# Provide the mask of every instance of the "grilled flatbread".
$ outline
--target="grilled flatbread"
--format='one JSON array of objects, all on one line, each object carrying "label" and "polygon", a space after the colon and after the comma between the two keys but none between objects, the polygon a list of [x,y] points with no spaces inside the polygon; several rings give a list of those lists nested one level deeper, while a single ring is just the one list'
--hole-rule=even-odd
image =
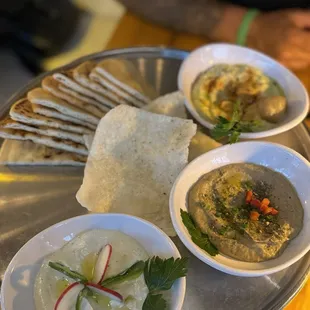
[{"label": "grilled flatbread", "polygon": [[96,66],[96,63],[89,61],[88,61],[78,66],[72,71],[74,80],[86,87],[91,89],[96,92],[100,93],[104,97],[106,98],[106,102],[105,104],[111,108],[113,108],[119,104],[126,104],[126,101],[122,99],[109,90],[105,88],[100,84],[90,79],[89,74],[90,74],[92,69]]},{"label": "grilled flatbread", "polygon": [[75,81],[73,77],[73,73],[71,72],[65,72],[61,73],[57,73],[53,74],[53,78],[58,81],[65,86],[85,96],[87,96],[94,99],[100,103],[108,107],[107,103],[108,104],[107,98],[96,92],[88,88],[83,86]]},{"label": "grilled flatbread", "polygon": [[36,88],[28,92],[27,97],[30,102],[36,104],[56,110],[61,113],[81,120],[95,125],[99,123],[100,118],[94,116],[84,111],[69,104],[63,100],[54,96],[51,94],[45,91],[41,88]]},{"label": "grilled flatbread", "polygon": [[0,137],[6,139],[21,140],[25,141],[29,140],[35,143],[41,144],[50,147],[78,154],[87,156],[88,152],[85,146],[71,141],[65,140],[60,140],[60,139],[42,135],[35,133],[30,133],[26,131],[17,129],[10,129],[0,128]]},{"label": "grilled flatbread", "polygon": [[37,104],[33,104],[32,102],[31,106],[33,111],[38,114],[45,116],[70,122],[76,124],[82,125],[89,128],[93,130],[95,130],[97,126],[86,122],[76,118],[66,115],[61,113],[56,110],[49,108]]},{"label": "grilled flatbread", "polygon": [[[45,126],[62,129],[68,131],[83,134],[87,134],[92,133],[92,130],[83,126],[78,126],[66,119],[66,122],[62,121],[58,119],[38,114],[32,109],[32,104],[25,98],[24,98],[14,103],[10,110],[10,115],[13,120],[27,124],[31,125],[40,126]],[[96,126],[87,124],[88,126],[92,126],[91,128],[95,130]],[[80,121],[79,124],[84,124],[84,122]]]},{"label": "grilled flatbread", "polygon": [[9,117],[7,117],[7,118],[1,121],[0,122],[0,128],[13,129],[17,129],[39,134],[53,137],[61,139],[68,140],[82,144],[85,144],[84,140],[83,135],[70,132],[62,130],[63,129],[57,129],[46,126],[29,125],[17,122],[18,121],[13,120]]},{"label": "grilled flatbread", "polygon": [[152,99],[156,97],[154,90],[147,84],[145,80],[131,62],[124,59],[105,59],[98,63],[94,70],[98,73],[105,79],[105,83],[113,84],[118,86],[118,88],[122,90],[131,95],[138,100],[143,104],[147,104],[150,102],[150,98]]},{"label": "grilled flatbread", "polygon": [[68,152],[48,147],[40,144],[36,144],[30,141],[5,140],[1,146],[0,155],[0,165],[24,165],[29,166],[46,165],[50,166],[53,165],[61,166],[84,166],[87,159],[87,156],[78,155],[71,152]]},{"label": "grilled flatbread", "polygon": [[95,106],[86,102],[82,101],[81,100],[66,93],[65,93],[59,89],[59,82],[55,80],[52,76],[47,76],[49,77],[45,77],[42,81],[42,88],[50,93],[54,96],[66,101],[67,102],[72,105],[90,113],[100,118],[106,113],[104,113],[99,109]]}]

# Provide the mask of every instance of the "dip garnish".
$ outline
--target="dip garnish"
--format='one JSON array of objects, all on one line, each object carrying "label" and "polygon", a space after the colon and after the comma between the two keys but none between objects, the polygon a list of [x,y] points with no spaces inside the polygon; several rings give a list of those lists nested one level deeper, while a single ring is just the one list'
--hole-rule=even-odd
[{"label": "dip garnish", "polygon": [[191,236],[192,241],[198,246],[212,256],[216,256],[219,253],[217,249],[211,242],[207,234],[204,234],[196,225],[191,215],[187,212],[181,209],[182,210],[180,210],[183,223]]},{"label": "dip garnish", "polygon": [[145,282],[149,290],[148,295],[143,305],[142,310],[163,310],[167,309],[167,304],[159,292],[169,290],[177,279],[186,276],[187,270],[188,258],[178,258],[176,259],[172,257],[168,259],[162,259],[156,256],[157,257],[153,257],[146,262],[144,270],[144,276]]},{"label": "dip garnish", "polygon": [[234,105],[231,119],[229,120],[224,117],[220,116],[217,118],[217,122],[215,126],[211,131],[211,136],[216,140],[220,139],[224,137],[229,137],[229,143],[232,144],[238,142],[241,132],[253,132],[258,131],[262,126],[262,122],[258,120],[252,121],[241,121],[241,110],[240,101],[236,101]]},{"label": "dip garnish", "polygon": [[248,204],[249,204],[259,210],[261,213],[252,210],[250,213],[250,219],[254,221],[258,220],[261,214],[265,215],[269,215],[269,214],[273,215],[277,215],[279,211],[278,210],[274,208],[269,206],[271,201],[267,198],[263,198],[261,202],[260,200],[255,198],[253,192],[251,191],[247,191],[245,200],[247,205]]},{"label": "dip garnish", "polygon": [[[72,270],[68,267],[61,263],[49,262],[49,266],[54,269],[77,281],[70,285],[59,297],[55,307],[57,310],[59,303],[69,304],[70,298],[66,298],[67,293],[74,287],[79,290],[76,293],[76,309],[81,309],[83,302],[87,303],[87,299],[90,298],[96,301],[97,297],[102,295],[121,304],[127,300],[116,291],[107,287],[110,286],[117,285],[126,281],[134,280],[144,273],[144,279],[149,291],[142,308],[144,310],[163,310],[167,309],[167,304],[161,293],[159,292],[169,290],[177,279],[186,276],[188,260],[187,258],[174,258],[162,259],[156,256],[151,258],[145,262],[143,261],[138,261],[117,275],[104,280],[97,284],[88,281],[86,277],[77,272]],[[101,251],[103,252],[105,248]]]}]

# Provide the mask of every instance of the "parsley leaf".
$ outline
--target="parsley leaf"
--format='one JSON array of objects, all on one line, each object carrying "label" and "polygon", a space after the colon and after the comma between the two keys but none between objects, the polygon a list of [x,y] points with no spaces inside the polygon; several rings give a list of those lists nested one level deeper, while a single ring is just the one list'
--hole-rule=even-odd
[{"label": "parsley leaf", "polygon": [[154,295],[152,294],[148,294],[147,298],[145,300],[143,305],[142,310],[166,310],[167,308],[167,304],[165,300],[163,299],[161,294]]},{"label": "parsley leaf", "polygon": [[188,259],[186,258],[178,258],[176,259],[172,257],[168,259],[162,259],[156,256],[147,261],[144,270],[144,274],[145,282],[151,294],[152,293],[165,290],[169,290],[177,279],[186,275],[187,271],[187,267]]},{"label": "parsley leaf", "polygon": [[252,121],[241,121],[241,105],[240,101],[236,101],[230,121],[222,116],[218,117],[218,121],[214,128],[211,131],[211,136],[216,140],[224,137],[228,137],[230,144],[238,142],[241,132],[254,132],[262,129],[262,122],[258,120]]},{"label": "parsley leaf", "polygon": [[180,210],[183,223],[191,236],[192,241],[198,246],[212,256],[214,256],[218,254],[218,250],[217,249],[211,242],[207,234],[202,233],[200,229],[196,227],[196,226],[190,214],[184,210]]}]

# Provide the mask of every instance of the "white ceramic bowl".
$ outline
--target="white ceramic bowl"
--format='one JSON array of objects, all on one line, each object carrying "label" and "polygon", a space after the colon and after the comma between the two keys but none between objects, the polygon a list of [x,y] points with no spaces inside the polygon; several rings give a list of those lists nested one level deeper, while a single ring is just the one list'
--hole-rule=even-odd
[{"label": "white ceramic bowl", "polygon": [[286,131],[298,125],[307,115],[309,108],[309,98],[306,89],[298,78],[291,72],[279,63],[267,56],[263,54],[247,48],[228,44],[209,44],[201,47],[191,52],[181,65],[178,76],[178,88],[185,94],[185,104],[188,110],[197,121],[207,128],[211,129],[215,126],[197,113],[197,109],[192,105],[191,94],[192,84],[200,73],[206,70],[210,67],[220,63],[233,64],[247,64],[259,68],[266,74],[277,81],[283,88],[288,100],[288,109],[287,114],[283,121],[276,127],[272,129],[259,132],[249,133],[242,133],[240,137],[244,139],[254,139],[266,137],[278,134]]},{"label": "white ceramic bowl", "polygon": [[[271,143],[257,142],[244,142],[231,145],[227,145],[208,152],[202,155],[189,164],[180,174],[176,180],[170,195],[170,213],[175,230],[183,243],[195,256],[207,264],[221,271],[234,275],[249,277],[267,275],[281,270],[288,267],[298,260],[307,253],[310,247],[310,163],[300,155],[294,151],[286,147]],[[214,257],[212,257],[193,243],[189,234],[186,228],[183,224],[180,214],[180,209],[187,210],[187,193],[192,186],[200,177],[208,172],[220,167],[233,163],[248,162],[262,165],[279,172],[289,179],[295,188],[303,206],[304,210],[304,220],[303,227],[299,235],[289,243],[288,247],[284,251],[278,258],[258,263],[253,263],[243,262],[220,254]]]},{"label": "white ceramic bowl", "polygon": [[[1,304],[2,310],[8,310],[35,309],[33,294],[33,288],[36,275],[45,256],[55,251],[60,248],[78,234],[86,230],[93,229],[107,229],[118,230],[136,239],[146,250],[151,256],[156,255],[163,257],[180,257],[180,254],[176,247],[169,237],[157,227],[150,223],[136,217],[120,214],[90,214],[69,219],[54,225],[39,233],[23,246],[14,257],[8,267],[5,273],[1,289]],[[173,285],[172,289],[171,309],[176,310],[181,310],[185,294],[186,282],[185,278],[181,278]]]}]

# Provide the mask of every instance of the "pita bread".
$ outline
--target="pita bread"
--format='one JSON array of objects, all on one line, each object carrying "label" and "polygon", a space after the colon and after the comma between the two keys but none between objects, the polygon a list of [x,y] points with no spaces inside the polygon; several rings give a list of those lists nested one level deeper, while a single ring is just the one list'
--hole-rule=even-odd
[{"label": "pita bread", "polygon": [[187,163],[189,143],[196,131],[196,126],[192,121],[155,114],[125,105],[121,105],[108,112],[99,123],[85,168],[83,183],[77,194],[77,200],[91,212],[113,212],[130,214],[144,218],[154,223],[170,235],[175,235],[169,214],[169,193],[177,176]]},{"label": "pita bread", "polygon": [[[45,126],[62,129],[64,130],[82,134],[88,134],[93,131],[83,126],[78,126],[73,123],[68,122],[64,122],[55,118],[40,115],[36,113],[32,110],[32,106],[30,102],[25,98],[24,98],[14,103],[10,110],[10,115],[13,120],[27,124],[31,125],[40,126]],[[80,124],[84,124],[84,122],[80,122]],[[97,126],[94,126],[93,129]]]},{"label": "pita bread", "polygon": [[65,140],[61,140],[57,138],[51,137],[46,136],[35,133],[29,133],[29,132],[17,129],[10,129],[0,128],[0,137],[6,139],[20,140],[25,141],[29,140],[35,143],[42,144],[46,146],[74,153],[87,156],[88,152],[85,146],[71,141]]},{"label": "pita bread", "polygon": [[74,80],[72,72],[67,72],[65,73],[57,73],[53,74],[53,78],[55,79],[68,88],[86,96],[87,96],[96,100],[107,107],[108,100],[100,94],[88,88],[81,85]]},{"label": "pita bread", "polygon": [[87,157],[68,152],[47,147],[43,145],[37,144],[30,141],[5,140],[1,146],[0,155],[0,165],[23,165],[32,166],[41,165],[74,166],[84,166],[86,161]]},{"label": "pita bread", "polygon": [[56,110],[45,107],[37,104],[31,103],[31,107],[34,112],[41,115],[56,119],[61,119],[59,120],[67,121],[72,123],[81,125],[89,128],[93,130],[94,131],[95,130],[97,126],[75,118],[61,113]]},{"label": "pita bread", "polygon": [[50,108],[54,109],[61,113],[81,120],[95,125],[99,124],[99,118],[92,115],[91,114],[73,106],[61,99],[56,97],[40,88],[36,88],[28,92],[27,97],[30,102],[36,104],[44,106]]},{"label": "pita bread", "polygon": [[46,91],[50,93],[54,96],[66,101],[70,104],[90,113],[100,118],[105,114],[100,110],[96,107],[86,102],[81,101],[77,98],[63,92],[59,89],[59,82],[53,79],[53,77],[49,76],[45,77],[42,81],[42,88]]},{"label": "pita bread", "polygon": [[117,86],[124,91],[128,93],[143,103],[146,104],[150,103],[150,98],[155,98],[155,94],[151,87],[147,84],[145,80],[131,62],[124,59],[105,59],[98,63],[95,69],[99,74],[105,78],[106,82],[112,83]]},{"label": "pita bread", "polygon": [[59,84],[59,90],[66,94],[67,94],[80,100],[87,103],[92,104],[98,108],[105,113],[109,111],[111,109],[109,108],[101,103],[100,103],[94,99],[83,95],[74,90],[73,90],[66,86],[62,84]]},{"label": "pita bread", "polygon": [[94,62],[88,61],[84,63],[83,63],[74,69],[73,70],[73,76],[75,80],[76,81],[82,85],[95,91],[103,95],[106,99],[106,103],[105,103],[108,107],[113,108],[119,104],[126,104],[126,102],[112,92],[108,90],[98,83],[95,82],[89,78],[89,75],[91,71],[95,66],[96,65]]},{"label": "pita bread", "polygon": [[9,117],[8,117],[4,120],[0,121],[0,128],[13,129],[17,129],[35,133],[42,135],[50,136],[56,138],[68,140],[82,144],[84,144],[84,140],[83,135],[65,131],[60,129],[51,128],[46,126],[39,126],[23,124],[13,120]]}]

